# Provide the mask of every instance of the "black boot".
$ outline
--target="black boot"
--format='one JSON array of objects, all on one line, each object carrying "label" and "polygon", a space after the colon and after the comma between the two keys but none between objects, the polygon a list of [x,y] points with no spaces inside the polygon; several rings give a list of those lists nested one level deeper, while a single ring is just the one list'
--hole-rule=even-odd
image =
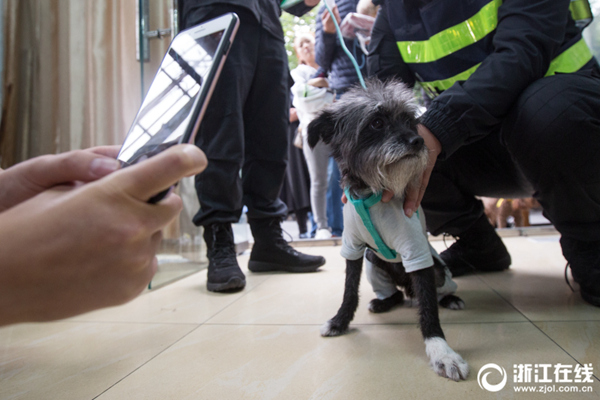
[{"label": "black boot", "polygon": [[245,276],[239,267],[236,256],[233,232],[230,223],[217,224],[208,225],[204,227],[204,238],[207,245],[207,256],[209,260],[207,286],[208,291],[218,292],[238,289],[243,289],[246,284]]},{"label": "black boot", "polygon": [[274,271],[297,272],[314,272],[327,261],[321,256],[313,256],[300,253],[289,245],[282,235],[281,222],[279,218],[270,218],[268,219],[249,219],[251,229],[255,242],[251,254],[248,266],[252,272],[265,272]]},{"label": "black boot", "polygon": [[562,236],[560,240],[563,254],[569,263],[574,280],[580,285],[580,292],[583,299],[587,302],[595,306],[600,307],[600,241],[586,242],[573,239]]},{"label": "black boot", "polygon": [[458,240],[446,250],[439,254],[455,277],[478,271],[492,272],[508,269],[511,263],[511,258],[505,246],[493,227],[490,224],[486,216],[482,215],[473,225],[464,232],[458,236]]}]

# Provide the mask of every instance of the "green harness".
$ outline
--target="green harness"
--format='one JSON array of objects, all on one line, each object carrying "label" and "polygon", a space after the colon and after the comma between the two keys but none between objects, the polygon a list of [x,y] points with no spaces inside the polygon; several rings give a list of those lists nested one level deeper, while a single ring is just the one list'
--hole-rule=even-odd
[{"label": "green harness", "polygon": [[384,242],[374,226],[370,217],[369,208],[381,201],[382,197],[382,193],[375,193],[364,199],[356,199],[351,196],[347,187],[345,193],[347,198],[355,208],[363,223],[374,240],[377,247],[376,251],[388,260],[396,259],[397,255],[396,251],[388,247]]}]

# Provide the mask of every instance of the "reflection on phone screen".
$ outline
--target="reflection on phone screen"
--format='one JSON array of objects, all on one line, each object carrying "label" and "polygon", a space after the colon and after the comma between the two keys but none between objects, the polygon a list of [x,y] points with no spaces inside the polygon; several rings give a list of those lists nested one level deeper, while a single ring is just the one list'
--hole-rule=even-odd
[{"label": "reflection on phone screen", "polygon": [[202,86],[210,70],[219,43],[224,31],[220,31],[207,36],[193,37],[191,33],[182,32],[174,40],[157,73],[128,134],[126,138],[118,158],[125,166],[130,165],[157,154],[171,146],[180,143],[182,137],[196,121],[191,121],[194,116],[195,107],[200,97]]}]

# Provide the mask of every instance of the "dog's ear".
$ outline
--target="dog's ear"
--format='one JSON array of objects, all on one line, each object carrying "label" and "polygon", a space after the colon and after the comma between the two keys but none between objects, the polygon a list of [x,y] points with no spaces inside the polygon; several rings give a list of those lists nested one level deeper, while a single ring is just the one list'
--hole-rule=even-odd
[{"label": "dog's ear", "polygon": [[335,131],[335,124],[334,113],[328,110],[324,110],[319,113],[317,117],[310,122],[307,128],[307,140],[310,147],[314,148],[321,139],[326,143],[330,143]]}]

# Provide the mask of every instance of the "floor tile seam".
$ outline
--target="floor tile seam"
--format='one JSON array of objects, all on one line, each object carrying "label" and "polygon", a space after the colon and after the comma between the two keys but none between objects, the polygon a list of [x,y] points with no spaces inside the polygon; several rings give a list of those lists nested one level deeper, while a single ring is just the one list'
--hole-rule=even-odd
[{"label": "floor tile seam", "polygon": [[[203,326],[250,326],[254,327],[265,326],[279,326],[302,327],[313,327],[311,326],[319,327],[323,325],[322,323],[304,323],[306,324],[298,323],[289,324],[283,323],[237,323],[215,322],[210,323],[204,323]],[[530,321],[521,320],[519,321],[480,321],[458,322],[442,322],[442,325],[483,325],[506,324],[531,324]],[[392,322],[388,323],[351,323],[351,326],[419,326],[418,322],[409,322],[405,323],[401,322]]]},{"label": "floor tile seam", "polygon": [[83,320],[67,321],[63,321],[57,320],[49,323],[60,323],[83,324],[125,324],[132,325],[136,324],[145,325],[164,325],[183,326],[187,325],[191,327],[193,326],[197,326],[203,322],[185,322],[151,321],[139,321],[131,320],[133,321],[110,320],[97,321],[91,320]]},{"label": "floor tile seam", "polygon": [[255,290],[266,282],[272,278],[272,276],[269,276],[261,282],[255,285],[253,288],[249,289],[245,288],[241,290],[243,290],[243,294],[236,299],[230,303],[229,303],[219,310],[204,320],[201,324],[207,324],[212,319],[247,296],[250,293]]},{"label": "floor tile seam", "polygon": [[[520,314],[532,325],[541,333],[546,337],[560,349],[577,363],[580,364],[578,360],[565,349],[561,346],[551,337],[544,331],[533,321],[522,312],[517,306],[513,304],[509,301],[493,287],[478,274],[475,274],[478,278],[482,282],[487,286],[498,296],[508,304]],[[595,375],[593,375],[596,380],[600,382],[600,379]]]},{"label": "floor tile seam", "polygon": [[555,320],[545,319],[541,320],[535,319],[531,319],[531,322],[536,323],[574,323],[591,322],[600,323],[600,319],[584,319],[564,320]]},{"label": "floor tile seam", "polygon": [[189,331],[157,353],[125,375],[100,393],[91,399],[94,400],[106,393],[120,383],[142,368],[162,354],[184,339],[190,335],[202,326],[202,324],[197,324],[194,328]]},{"label": "floor tile seam", "polygon": [[[324,323],[310,323],[302,324],[296,323],[292,324],[278,323],[205,323],[204,326],[225,326],[229,327],[233,326],[248,327],[321,327]],[[387,325],[418,326],[418,323],[402,323],[380,324],[356,324],[352,323],[351,326],[383,326]]]},{"label": "floor tile seam", "polygon": [[[580,365],[583,366],[583,365],[576,357],[572,355],[563,348],[555,341],[534,322],[533,321],[534,326],[539,330],[551,340],[560,348],[572,358],[576,362]],[[593,374],[595,375],[591,375],[600,383],[600,379],[597,374]],[[549,321],[552,322],[554,321]]]},{"label": "floor tile seam", "polygon": [[518,313],[523,316],[526,320],[533,324],[533,321],[522,312],[517,306],[512,303],[501,294],[489,283],[479,274],[476,273],[472,275],[476,277],[479,279],[480,283],[481,282],[486,286],[494,293],[499,297],[507,304],[512,308]]}]

